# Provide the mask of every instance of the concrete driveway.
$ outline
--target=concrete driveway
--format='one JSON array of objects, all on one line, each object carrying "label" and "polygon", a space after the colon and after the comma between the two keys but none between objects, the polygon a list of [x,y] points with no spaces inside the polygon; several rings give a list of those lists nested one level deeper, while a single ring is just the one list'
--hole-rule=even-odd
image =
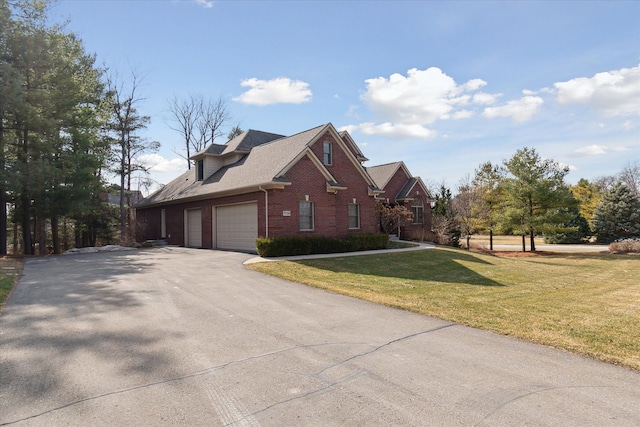
[{"label": "concrete driveway", "polygon": [[26,260],[23,277],[0,316],[0,425],[40,426],[79,425],[373,426],[457,426],[531,425],[640,426],[640,373],[513,339],[283,281],[246,270],[241,264],[252,255],[168,247],[143,251],[34,258]]}]

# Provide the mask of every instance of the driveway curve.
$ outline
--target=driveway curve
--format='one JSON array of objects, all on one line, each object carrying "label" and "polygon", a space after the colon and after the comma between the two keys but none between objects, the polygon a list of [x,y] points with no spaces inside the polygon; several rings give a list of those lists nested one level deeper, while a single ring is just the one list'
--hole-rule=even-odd
[{"label": "driveway curve", "polygon": [[0,426],[83,425],[334,426],[345,425],[462,426],[527,425],[640,426],[640,373],[506,337],[288,282],[245,269],[242,264],[251,254],[167,247],[140,251],[34,258],[25,261],[23,276],[0,316]]}]

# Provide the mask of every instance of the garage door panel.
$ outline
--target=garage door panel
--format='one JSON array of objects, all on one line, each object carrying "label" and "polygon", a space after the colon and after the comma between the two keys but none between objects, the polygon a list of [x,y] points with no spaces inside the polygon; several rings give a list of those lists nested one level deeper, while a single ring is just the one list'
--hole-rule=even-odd
[{"label": "garage door panel", "polygon": [[257,212],[257,203],[244,204],[216,207],[216,227],[217,247],[221,249],[225,249],[249,251],[255,251],[255,241],[258,235]]}]

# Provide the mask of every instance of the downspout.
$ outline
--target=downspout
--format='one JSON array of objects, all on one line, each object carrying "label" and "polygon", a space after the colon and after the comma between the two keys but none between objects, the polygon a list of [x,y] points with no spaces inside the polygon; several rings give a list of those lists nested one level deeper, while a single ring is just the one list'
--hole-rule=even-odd
[{"label": "downspout", "polygon": [[269,238],[269,234],[268,230],[269,228],[268,211],[268,191],[259,186],[259,190],[263,191],[265,194],[265,238]]}]

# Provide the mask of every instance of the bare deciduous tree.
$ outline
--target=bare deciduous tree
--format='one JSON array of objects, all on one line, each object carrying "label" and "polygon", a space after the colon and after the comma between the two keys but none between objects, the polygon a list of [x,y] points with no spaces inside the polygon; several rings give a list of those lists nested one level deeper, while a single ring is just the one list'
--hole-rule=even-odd
[{"label": "bare deciduous tree", "polygon": [[618,176],[620,181],[624,183],[635,196],[640,197],[640,165],[637,161],[633,163],[629,162],[621,171]]},{"label": "bare deciduous tree", "polygon": [[475,233],[481,226],[482,219],[478,210],[480,199],[480,194],[478,190],[473,184],[468,174],[462,179],[458,185],[456,196],[452,199],[452,206],[456,219],[460,225],[461,231],[464,235],[466,240],[466,249],[470,250],[470,242],[471,234]]},{"label": "bare deciduous tree", "polygon": [[131,174],[137,170],[145,170],[144,166],[137,163],[136,157],[145,152],[152,152],[158,149],[160,143],[140,137],[137,133],[148,126],[150,120],[150,116],[141,116],[136,108],[143,99],[139,95],[141,80],[138,74],[132,72],[128,84],[116,73],[109,74],[106,79],[107,93],[111,108],[111,119],[109,129],[114,134],[115,144],[117,146],[116,155],[118,163],[116,170],[120,178],[120,193],[119,197],[120,213],[120,237],[123,242],[127,239],[127,233],[128,215],[125,208],[130,194]]},{"label": "bare deciduous tree", "polygon": [[187,100],[181,100],[174,96],[169,102],[169,109],[172,115],[172,121],[174,125],[169,127],[182,135],[186,154],[176,153],[186,159],[190,170],[192,165],[189,159],[192,155],[200,151],[208,145],[214,143],[217,138],[224,135],[222,128],[231,117],[225,100],[221,97],[215,101],[211,100],[206,100],[200,96],[191,95]]}]

